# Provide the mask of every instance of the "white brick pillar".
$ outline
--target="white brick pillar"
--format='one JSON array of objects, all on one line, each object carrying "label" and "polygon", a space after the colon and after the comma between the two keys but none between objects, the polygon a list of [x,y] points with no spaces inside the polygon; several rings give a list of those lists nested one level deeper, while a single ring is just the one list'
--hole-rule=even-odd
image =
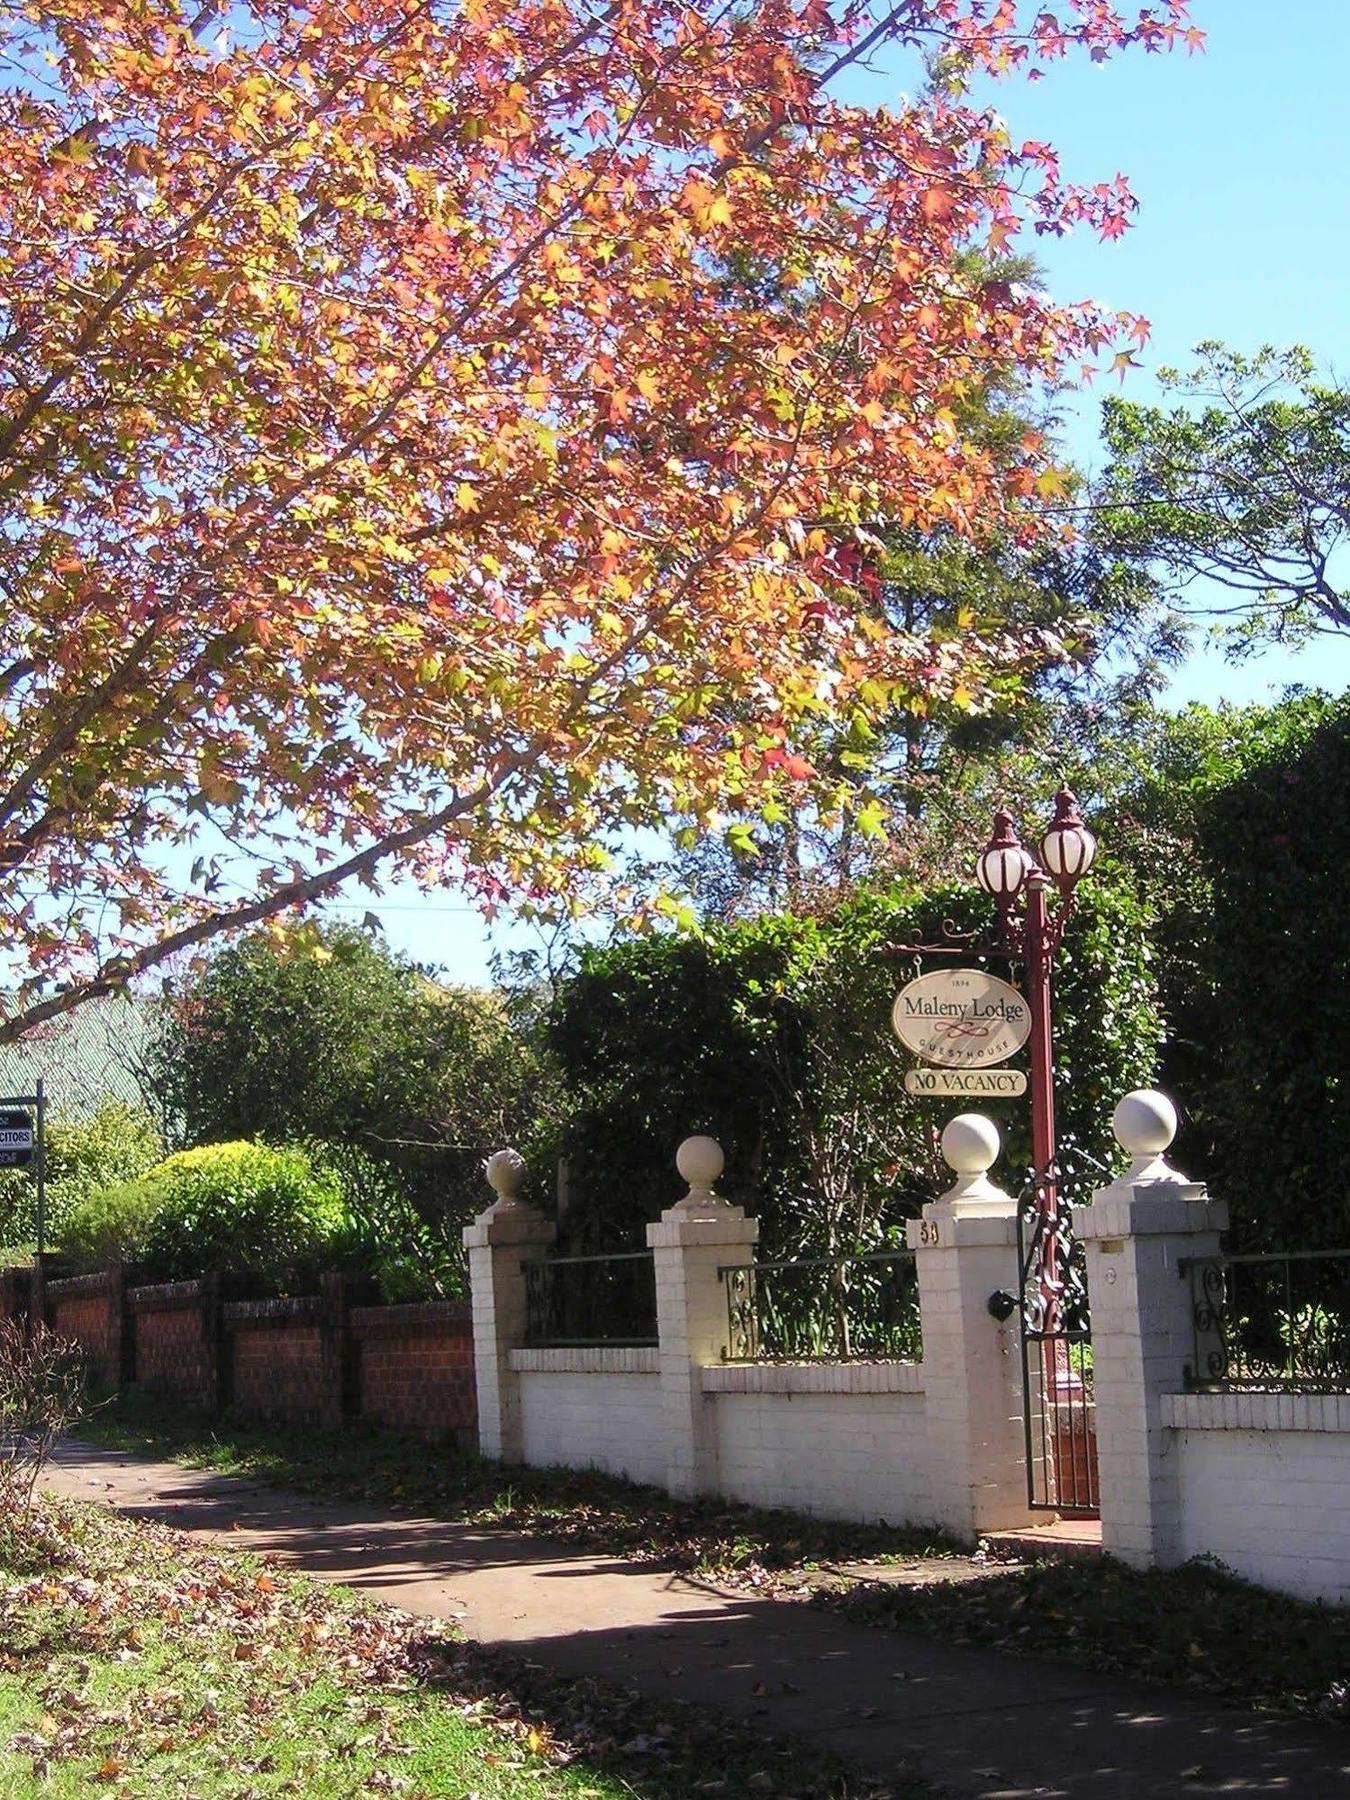
[{"label": "white brick pillar", "polygon": [[1181,1258],[1215,1256],[1228,1218],[1225,1204],[1209,1201],[1204,1184],[1190,1183],[1164,1160],[1178,1125],[1174,1106],[1163,1094],[1141,1089],[1122,1098],[1113,1115],[1114,1135],[1133,1159],[1126,1173],[1094,1195],[1093,1204],[1075,1212],[1075,1231],[1086,1247],[1103,1545],[1108,1552],[1137,1567],[1166,1566],[1181,1560],[1177,1448],[1161,1417],[1162,1396],[1182,1391],[1185,1367],[1194,1354],[1191,1289],[1177,1269]]},{"label": "white brick pillar", "polygon": [[647,1227],[647,1241],[654,1254],[663,1416],[667,1443],[667,1485],[672,1495],[685,1497],[717,1491],[717,1474],[711,1408],[703,1393],[700,1371],[706,1365],[720,1363],[728,1332],[726,1287],[718,1277],[718,1267],[751,1262],[759,1233],[759,1222],[715,1193],[714,1186],[725,1162],[719,1145],[709,1137],[692,1137],[682,1142],[675,1161],[689,1188],[687,1196]]},{"label": "white brick pillar", "polygon": [[508,1351],[524,1342],[526,1321],[525,1261],[542,1257],[556,1238],[556,1225],[518,1196],[525,1169],[523,1159],[512,1149],[495,1152],[485,1163],[485,1174],[498,1199],[462,1231],[469,1262],[479,1439],[482,1454],[510,1463],[524,1460],[518,1377],[509,1367]]},{"label": "white brick pillar", "polygon": [[915,1251],[922,1326],[926,1440],[936,1519],[964,1539],[992,1530],[1016,1528],[1034,1520],[1027,1503],[1019,1325],[1015,1309],[1000,1321],[990,1309],[991,1296],[1016,1296],[1019,1276],[1015,1201],[988,1179],[1001,1145],[996,1126],[981,1114],[962,1114],[951,1120],[942,1134],[942,1153],[958,1177],[953,1187],[907,1225],[908,1244]]}]

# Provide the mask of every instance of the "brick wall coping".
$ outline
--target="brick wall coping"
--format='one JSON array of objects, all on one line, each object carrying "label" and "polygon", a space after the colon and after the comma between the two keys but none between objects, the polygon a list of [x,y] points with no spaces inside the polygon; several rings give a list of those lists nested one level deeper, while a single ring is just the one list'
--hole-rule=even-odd
[{"label": "brick wall coping", "polygon": [[881,1361],[838,1363],[769,1363],[708,1365],[699,1372],[704,1393],[743,1394],[922,1394],[925,1388],[923,1363]]},{"label": "brick wall coping", "polygon": [[448,1327],[469,1326],[471,1322],[471,1310],[468,1302],[460,1299],[383,1305],[368,1305],[352,1307],[349,1317],[352,1331],[363,1334],[400,1333],[419,1330],[432,1331],[443,1330]]},{"label": "brick wall coping", "polygon": [[1350,1432],[1350,1394],[1326,1394],[1224,1392],[1165,1395],[1161,1397],[1162,1423],[1177,1430],[1225,1430]]},{"label": "brick wall coping", "polygon": [[656,1347],[594,1346],[574,1346],[553,1348],[519,1348],[508,1351],[509,1368],[521,1373],[640,1374],[658,1374],[660,1370],[659,1351]]},{"label": "brick wall coping", "polygon": [[204,1279],[135,1287],[127,1290],[125,1303],[134,1311],[165,1311],[195,1306],[201,1302],[206,1286]]},{"label": "brick wall coping", "polygon": [[101,1271],[83,1275],[63,1278],[45,1283],[45,1293],[50,1298],[97,1296],[108,1291],[113,1283],[110,1271]]},{"label": "brick wall coping", "polygon": [[222,1306],[222,1317],[226,1324],[274,1325],[279,1327],[296,1322],[316,1322],[322,1314],[323,1302],[320,1296],[304,1295],[229,1302]]}]

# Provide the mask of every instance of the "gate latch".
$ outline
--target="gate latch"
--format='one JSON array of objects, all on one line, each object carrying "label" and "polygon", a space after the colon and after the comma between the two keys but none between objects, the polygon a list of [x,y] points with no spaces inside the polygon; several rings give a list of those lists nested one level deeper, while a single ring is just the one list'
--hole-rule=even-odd
[{"label": "gate latch", "polygon": [[1006,1321],[1017,1307],[1017,1298],[1005,1290],[997,1290],[988,1297],[987,1308],[990,1315],[999,1322]]}]

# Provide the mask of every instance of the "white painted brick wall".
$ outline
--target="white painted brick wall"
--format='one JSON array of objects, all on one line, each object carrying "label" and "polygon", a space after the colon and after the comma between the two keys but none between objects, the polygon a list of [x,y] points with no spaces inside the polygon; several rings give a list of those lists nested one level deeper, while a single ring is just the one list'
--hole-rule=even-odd
[{"label": "white painted brick wall", "polygon": [[1282,1591],[1335,1604],[1350,1603],[1350,1397],[1259,1394],[1168,1395],[1163,1401],[1164,1421],[1172,1430],[1172,1452],[1177,1458],[1183,1556],[1212,1555],[1245,1578]]},{"label": "white painted brick wall", "polygon": [[659,1351],[654,1347],[602,1346],[515,1348],[508,1353],[507,1362],[510,1370],[517,1373],[617,1374],[625,1373],[658,1374],[660,1370]]},{"label": "white painted brick wall", "polygon": [[935,1511],[928,1473],[921,1367],[894,1364],[790,1368],[767,1366],[704,1370],[705,1404],[713,1408],[719,1490],[731,1498],[766,1507],[785,1507],[821,1516],[892,1524],[933,1522]]},{"label": "white painted brick wall", "polygon": [[847,1363],[767,1363],[711,1365],[699,1371],[703,1393],[768,1394],[923,1394],[925,1385],[922,1363],[879,1361]]},{"label": "white painted brick wall", "polygon": [[[546,1250],[554,1228],[525,1207],[499,1203],[468,1228],[484,1449],[538,1466],[592,1467],[682,1493],[711,1492],[752,1503],[869,1522],[946,1522],[969,1534],[1022,1507],[1015,1327],[994,1325],[985,1301],[1012,1269],[1010,1220],[927,1209],[918,1255],[927,1363],[724,1365],[725,1297],[716,1269],[751,1256],[756,1224],[726,1207],[707,1218],[673,1209],[651,1230],[657,1273],[662,1348],[520,1349],[525,1312],[521,1261]],[[1175,1276],[1178,1255],[1217,1247],[1222,1214],[1187,1185],[1171,1196],[1144,1185],[1124,1199],[1109,1188],[1080,1217],[1094,1292],[1097,1421],[1106,1546],[1146,1566],[1210,1554],[1245,1578],[1302,1596],[1350,1605],[1350,1395],[1178,1394],[1182,1367],[1192,1353],[1188,1289]]]},{"label": "white painted brick wall", "polygon": [[[558,1369],[546,1371],[522,1369],[518,1374],[524,1462],[532,1466],[598,1469],[639,1482],[665,1486],[668,1456],[659,1374],[651,1372]],[[512,1352],[512,1358],[554,1358],[579,1360],[578,1352]]]},{"label": "white painted brick wall", "polygon": [[[927,1468],[922,1366],[914,1364],[877,1363],[846,1365],[713,1365],[698,1371],[717,1461],[717,1491],[732,1499],[866,1522],[931,1523],[934,1511]],[[528,1465],[600,1469],[638,1481],[665,1485],[668,1462],[666,1419],[653,1350],[593,1349],[511,1350],[507,1361],[519,1384],[524,1460]]]}]

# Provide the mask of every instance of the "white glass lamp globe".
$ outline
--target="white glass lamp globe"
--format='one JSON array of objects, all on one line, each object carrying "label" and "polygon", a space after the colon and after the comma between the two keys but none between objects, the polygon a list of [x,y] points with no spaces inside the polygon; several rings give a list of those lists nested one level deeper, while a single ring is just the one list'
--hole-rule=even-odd
[{"label": "white glass lamp globe", "polygon": [[1039,846],[1041,863],[1060,887],[1071,887],[1089,872],[1095,859],[1097,841],[1083,823],[1076,799],[1069,789],[1063,787],[1055,798],[1055,815]]},{"label": "white glass lamp globe", "polygon": [[995,812],[993,834],[977,863],[976,872],[980,886],[1001,905],[1010,905],[1025,883],[1034,865],[1033,860],[1016,836],[1011,813],[1004,807]]}]

